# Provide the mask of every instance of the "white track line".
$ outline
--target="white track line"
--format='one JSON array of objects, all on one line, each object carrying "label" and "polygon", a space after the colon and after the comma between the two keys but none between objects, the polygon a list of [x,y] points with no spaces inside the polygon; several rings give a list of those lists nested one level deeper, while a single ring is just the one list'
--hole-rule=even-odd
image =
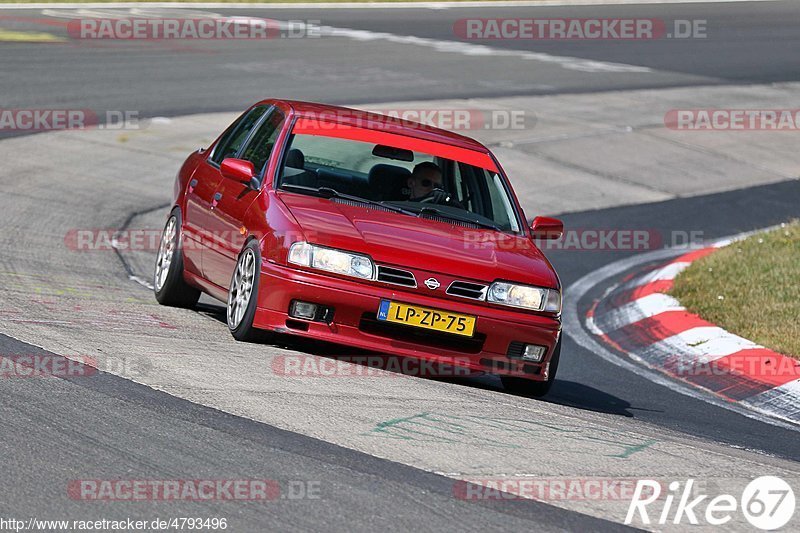
[{"label": "white track line", "polygon": [[[395,44],[421,46],[443,53],[452,53],[470,57],[508,57],[553,64],[568,70],[592,73],[647,73],[653,71],[648,67],[565,56],[519,50],[496,48],[481,44],[452,40],[444,40],[397,34],[313,24],[303,22],[273,21],[278,23],[283,27],[291,26],[298,27],[306,27],[307,31],[324,36],[345,38],[360,42],[384,41]],[[138,8],[131,9],[126,12],[87,8],[83,7],[72,12],[49,8],[42,11],[44,15],[59,18],[123,18],[129,15],[158,17],[158,10]],[[211,18],[223,16],[212,12],[208,12],[203,15]],[[193,12],[193,16],[197,17],[197,12]]]},{"label": "white track line", "polygon": [[466,42],[425,38],[407,35],[399,35],[390,33],[325,26],[320,27],[322,35],[336,37],[344,37],[358,41],[369,41],[382,40],[393,43],[415,45],[430,48],[439,52],[459,54],[474,57],[512,57],[532,61],[537,61],[556,64],[564,69],[594,73],[605,72],[628,73],[642,73],[653,72],[648,67],[601,61],[597,61],[567,56],[560,56],[542,53],[508,49],[501,49],[479,44]]}]

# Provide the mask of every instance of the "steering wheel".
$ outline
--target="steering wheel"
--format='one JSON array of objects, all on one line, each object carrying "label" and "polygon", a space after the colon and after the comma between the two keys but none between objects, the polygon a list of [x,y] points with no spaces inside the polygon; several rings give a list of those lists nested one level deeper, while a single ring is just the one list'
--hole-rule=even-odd
[{"label": "steering wheel", "polygon": [[422,203],[431,203],[439,205],[453,205],[453,199],[450,193],[439,187],[436,187],[430,192],[424,196],[420,199],[418,201]]}]

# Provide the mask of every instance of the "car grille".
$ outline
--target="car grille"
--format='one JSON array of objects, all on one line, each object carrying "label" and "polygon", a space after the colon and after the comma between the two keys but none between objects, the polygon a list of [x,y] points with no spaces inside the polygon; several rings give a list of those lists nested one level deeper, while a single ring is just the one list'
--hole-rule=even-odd
[{"label": "car grille", "polygon": [[449,295],[478,300],[484,300],[485,298],[488,287],[487,285],[473,283],[462,281],[453,281],[445,292]]},{"label": "car grille", "polygon": [[413,273],[408,271],[379,265],[377,268],[377,280],[386,283],[411,287],[416,287],[417,285],[415,277]]}]

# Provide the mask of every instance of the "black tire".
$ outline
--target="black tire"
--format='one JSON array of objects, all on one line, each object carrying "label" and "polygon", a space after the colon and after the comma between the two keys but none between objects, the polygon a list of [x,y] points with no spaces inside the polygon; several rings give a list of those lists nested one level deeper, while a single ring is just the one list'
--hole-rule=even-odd
[{"label": "black tire", "polygon": [[[259,246],[257,240],[250,240],[239,255],[231,280],[226,308],[226,318],[229,329],[233,337],[237,340],[247,342],[265,342],[271,339],[272,335],[264,330],[256,329],[253,325],[257,304],[260,281],[260,273],[261,259]],[[236,310],[233,306],[241,288],[237,276],[242,275],[249,266],[252,260],[252,286],[243,312],[240,318],[236,314]],[[237,300],[237,305],[241,306],[241,301]]]},{"label": "black tire", "polygon": [[528,379],[511,376],[501,376],[501,381],[505,390],[512,393],[527,396],[539,398],[545,396],[550,390],[555,380],[560,358],[561,346],[561,339],[560,337],[550,362],[548,381],[535,381]]},{"label": "black tire", "polygon": [[[163,231],[154,269],[153,282],[155,298],[162,305],[185,308],[190,308],[195,306],[201,294],[200,290],[187,284],[183,277],[183,253],[181,235],[182,220],[180,210],[176,208],[170,213]],[[168,265],[164,269],[164,263],[169,246],[171,246],[171,253],[169,257]],[[173,230],[171,239],[166,239],[171,223]]]}]

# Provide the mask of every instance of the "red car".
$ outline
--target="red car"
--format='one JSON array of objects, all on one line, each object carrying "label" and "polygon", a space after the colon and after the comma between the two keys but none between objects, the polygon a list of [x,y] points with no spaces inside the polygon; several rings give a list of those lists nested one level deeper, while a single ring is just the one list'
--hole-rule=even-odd
[{"label": "red car", "polygon": [[558,238],[564,230],[560,220],[537,216],[530,227],[504,172],[489,149],[468,137],[390,117],[333,106],[295,101],[264,100],[246,111],[210,147],[191,154],[180,169],[174,187],[174,205],[164,229],[155,267],[154,294],[162,305],[193,307],[202,292],[227,303],[227,324],[236,340],[253,340],[278,331],[398,356],[411,357],[499,375],[505,388],[535,396],[546,394],[555,378],[561,346],[561,286],[556,272],[534,242],[538,238]]}]

